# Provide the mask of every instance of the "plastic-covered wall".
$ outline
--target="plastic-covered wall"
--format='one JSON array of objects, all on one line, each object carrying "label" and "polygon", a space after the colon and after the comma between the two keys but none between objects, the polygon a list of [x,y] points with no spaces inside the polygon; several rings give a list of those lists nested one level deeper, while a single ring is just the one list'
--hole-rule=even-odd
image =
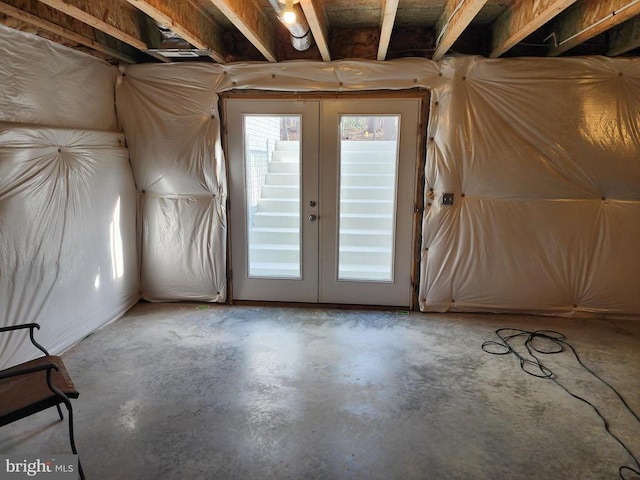
[{"label": "plastic-covered wall", "polygon": [[[63,351],[103,325],[118,318],[139,299],[139,275],[136,239],[136,192],[123,135],[117,129],[114,101],[115,68],[97,60],[36,37],[0,27],[0,179],[0,326],[34,322],[42,324],[36,338],[54,354]],[[0,334],[0,367],[31,358],[35,352],[26,336]]]},{"label": "plastic-covered wall", "polygon": [[207,64],[158,70],[156,65],[130,67],[119,77],[117,91],[117,107],[127,138],[136,183],[142,197],[142,237],[141,278],[143,298],[154,301],[176,300],[224,301],[226,297],[226,198],[224,161],[221,148],[219,118],[217,111],[216,75]]},{"label": "plastic-covered wall", "polygon": [[[640,314],[640,250],[637,246],[640,230],[640,61],[602,58],[491,60],[461,56],[436,63],[422,59],[406,59],[387,62],[343,61],[330,63],[288,62],[275,64],[189,65],[141,65],[124,68],[116,92],[118,111],[128,138],[137,184],[145,191],[142,271],[144,296],[150,299],[225,299],[225,190],[215,94],[232,89],[255,89],[285,91],[344,91],[428,87],[432,92],[427,134],[426,183],[419,299],[422,311],[510,311],[582,316],[597,315],[631,316]],[[454,193],[454,205],[442,206],[442,193]]]},{"label": "plastic-covered wall", "polygon": [[0,25],[0,121],[34,124],[62,127],[112,131],[118,130],[114,100],[115,68],[93,58],[34,35],[26,34]]},{"label": "plastic-covered wall", "polygon": [[[434,90],[429,131],[427,186],[434,189],[424,217],[420,296],[421,309],[431,311],[498,311],[529,312],[568,316],[614,315],[618,317],[640,315],[640,247],[640,64],[639,60],[598,58],[570,59],[519,59],[492,61],[466,58],[455,61],[455,73],[445,87]],[[454,193],[454,206],[441,206],[441,193]]]}]

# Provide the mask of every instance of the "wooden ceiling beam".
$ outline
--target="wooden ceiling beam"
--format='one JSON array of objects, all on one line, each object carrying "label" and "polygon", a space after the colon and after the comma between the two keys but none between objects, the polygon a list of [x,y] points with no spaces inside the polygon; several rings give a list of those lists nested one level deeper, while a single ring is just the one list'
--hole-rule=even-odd
[{"label": "wooden ceiling beam", "polygon": [[557,56],[616,26],[640,13],[640,2],[631,0],[581,0],[568,9],[561,17],[557,19],[552,28],[552,33],[556,40],[555,46],[549,51],[549,56]]},{"label": "wooden ceiling beam", "polygon": [[47,12],[50,8],[43,5],[38,8],[30,2],[11,0],[0,0],[0,13],[16,19],[57,36],[65,39],[126,63],[137,63],[137,60],[127,52],[107,46],[88,36],[89,32],[94,32],[91,27],[73,18],[69,18],[64,27],[53,22],[56,16],[55,14]]},{"label": "wooden ceiling beam", "polygon": [[327,62],[331,61],[330,52],[328,42],[328,28],[324,12],[318,0],[300,0],[300,5],[305,15],[307,22],[309,25],[316,44],[322,57],[323,61]]},{"label": "wooden ceiling beam", "polygon": [[488,0],[446,0],[444,7],[444,11],[439,20],[436,27],[436,48],[431,58],[435,61],[440,60],[447,52],[475,17]]},{"label": "wooden ceiling beam", "polygon": [[575,2],[577,0],[518,0],[509,8],[503,12],[493,25],[490,58],[496,58],[500,56],[551,20]]},{"label": "wooden ceiling beam", "polygon": [[209,56],[219,63],[225,63],[223,43],[220,29],[213,19],[203,13],[189,1],[179,0],[125,0],[146,14],[160,24],[168,28],[198,49],[209,51]]},{"label": "wooden ceiling beam", "polygon": [[609,32],[609,46],[607,54],[609,56],[614,56],[621,55],[629,51],[640,47],[640,16],[637,16],[620,25],[615,27]]},{"label": "wooden ceiling beam", "polygon": [[386,57],[390,41],[391,35],[395,21],[399,0],[383,0],[383,4],[381,14],[380,28],[381,30],[377,58],[378,61],[384,61]]},{"label": "wooden ceiling beam", "polygon": [[273,23],[269,21],[262,9],[255,0],[210,0],[261,53],[269,62],[277,62],[275,51],[275,35]]},{"label": "wooden ceiling beam", "polygon": [[98,2],[90,0],[39,0],[43,3],[93,27],[138,49],[143,51],[148,48],[148,44],[143,38],[144,31],[139,21],[140,12],[127,3],[117,0],[102,0]]}]

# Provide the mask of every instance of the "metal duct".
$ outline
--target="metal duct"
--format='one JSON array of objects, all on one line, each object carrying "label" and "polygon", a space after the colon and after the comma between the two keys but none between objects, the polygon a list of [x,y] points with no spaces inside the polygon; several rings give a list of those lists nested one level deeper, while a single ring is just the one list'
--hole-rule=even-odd
[{"label": "metal duct", "polygon": [[290,31],[292,46],[299,51],[304,51],[310,48],[312,41],[312,37],[309,26],[302,10],[298,4],[294,4],[293,7],[296,14],[296,22],[292,24],[285,23],[282,18],[282,14],[285,6],[277,0],[269,0],[270,3],[282,24]]}]

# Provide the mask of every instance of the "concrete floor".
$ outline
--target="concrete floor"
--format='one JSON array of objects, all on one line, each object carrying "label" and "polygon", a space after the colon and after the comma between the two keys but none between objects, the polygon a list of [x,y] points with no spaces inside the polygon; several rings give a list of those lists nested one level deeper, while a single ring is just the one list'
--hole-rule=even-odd
[{"label": "concrete floor", "polygon": [[[551,381],[524,375],[513,356],[491,356],[480,349],[482,342],[494,338],[495,328],[554,329],[564,332],[587,364],[618,388],[634,409],[640,413],[640,321],[579,320],[509,315],[431,315],[412,313],[262,307],[140,303],[123,318],[91,336],[63,356],[81,396],[75,403],[78,450],[88,479],[528,479],[617,479],[619,465],[634,465],[629,455],[607,433],[591,408],[570,396]],[[616,397],[565,353],[544,358],[568,387],[590,399],[610,421],[613,430],[640,457],[640,425],[623,407]],[[53,409],[1,428],[0,453],[69,453],[66,424],[57,422],[57,412]]]}]

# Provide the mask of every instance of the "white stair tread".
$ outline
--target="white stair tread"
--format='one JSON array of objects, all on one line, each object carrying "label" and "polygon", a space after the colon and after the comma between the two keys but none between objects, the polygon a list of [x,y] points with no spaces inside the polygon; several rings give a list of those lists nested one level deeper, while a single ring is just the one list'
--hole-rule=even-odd
[{"label": "white stair tread", "polygon": [[250,232],[263,233],[263,232],[270,233],[295,233],[299,232],[299,228],[281,227],[252,227]]},{"label": "white stair tread", "polygon": [[300,275],[300,265],[296,263],[264,262],[253,262],[251,265],[251,269],[252,275],[267,277],[291,277],[298,278]]},{"label": "white stair tread", "polygon": [[291,203],[295,202],[299,202],[299,198],[283,197],[269,197],[267,198],[261,198],[261,200],[266,200],[270,202],[279,201]]},{"label": "white stair tread", "polygon": [[339,252],[342,253],[379,253],[388,254],[392,253],[392,249],[387,247],[367,246],[341,246]]},{"label": "white stair tread", "polygon": [[359,235],[364,235],[368,236],[373,235],[389,235],[393,233],[386,229],[340,229],[340,234]]},{"label": "white stair tread", "polygon": [[394,204],[393,199],[353,199],[345,198],[340,200],[341,203],[356,204],[374,204],[381,205],[379,204],[390,205]]},{"label": "white stair tread", "polygon": [[278,151],[285,151],[298,150],[299,148],[299,140],[294,141],[288,140],[290,141],[284,140],[278,140],[277,142],[276,140],[276,145],[275,150]]},{"label": "white stair tread", "polygon": [[[395,158],[392,158],[388,160],[380,160],[372,159],[371,161],[367,162],[369,165],[388,165],[391,163],[395,164],[396,162]],[[349,164],[360,163],[362,162],[357,162],[353,160],[349,160],[348,158],[343,160],[339,163],[342,165]],[[366,153],[367,155],[371,152],[363,152],[361,153]]]},{"label": "white stair tread", "polygon": [[389,267],[385,265],[379,266],[374,265],[352,264],[341,264],[339,268],[340,272],[370,272],[389,273]]},{"label": "white stair tread", "polygon": [[341,213],[341,218],[345,219],[353,219],[364,218],[369,219],[373,218],[378,219],[391,219],[393,216],[393,214],[374,213],[370,214],[358,213],[350,214],[352,213]]},{"label": "white stair tread", "polygon": [[266,244],[254,243],[250,245],[250,250],[268,250],[289,251],[299,251],[298,245],[286,244]]},{"label": "white stair tread", "polygon": [[395,188],[392,186],[380,186],[372,185],[374,186],[366,185],[363,186],[359,185],[343,185],[345,186],[341,186],[341,190],[349,189],[358,190],[392,190]]},{"label": "white stair tread", "polygon": [[343,177],[391,177],[395,176],[394,173],[344,173],[340,175]]},{"label": "white stair tread", "polygon": [[276,217],[278,216],[293,217],[300,217],[299,212],[273,212],[259,211],[254,214],[254,216]]}]

